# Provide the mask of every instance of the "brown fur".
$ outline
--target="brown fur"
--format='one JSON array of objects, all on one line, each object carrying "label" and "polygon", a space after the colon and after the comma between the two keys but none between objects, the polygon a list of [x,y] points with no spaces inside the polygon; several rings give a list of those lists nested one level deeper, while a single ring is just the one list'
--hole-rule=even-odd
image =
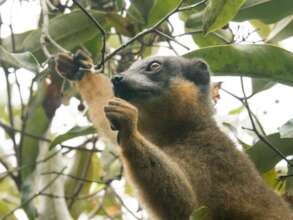
[{"label": "brown fur", "polygon": [[[139,191],[140,197],[153,219],[166,220],[188,220],[193,210],[201,206],[208,206],[209,214],[204,220],[288,220],[292,219],[291,213],[286,203],[270,189],[266,186],[253,165],[246,155],[236,149],[232,142],[218,127],[212,117],[212,108],[209,95],[204,93],[192,82],[178,78],[173,81],[166,95],[161,96],[150,105],[143,102],[133,103],[117,98],[110,99],[105,108],[106,118],[119,129],[121,157],[128,176]],[[95,124],[102,116],[99,109],[105,102],[99,103],[100,91],[105,88],[101,81],[95,80],[91,77],[83,80],[79,87],[81,94],[90,107],[92,120]]]},{"label": "brown fur", "polygon": [[116,144],[116,133],[111,128],[105,116],[103,108],[108,102],[110,98],[113,98],[113,94],[111,82],[109,80],[105,75],[101,74],[86,74],[81,80],[76,83],[78,89],[83,100],[85,100],[88,106],[90,119],[94,124],[97,129],[98,134],[103,138],[106,138],[106,140],[113,144]]}]

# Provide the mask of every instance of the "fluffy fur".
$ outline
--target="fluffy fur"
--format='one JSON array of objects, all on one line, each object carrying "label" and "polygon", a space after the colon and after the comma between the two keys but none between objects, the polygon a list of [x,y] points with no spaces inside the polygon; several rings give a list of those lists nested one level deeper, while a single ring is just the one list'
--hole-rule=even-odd
[{"label": "fluffy fur", "polygon": [[[207,66],[199,60],[190,61],[179,57],[154,57],[134,64],[130,69],[121,74],[120,78],[114,83],[115,93],[121,98],[113,98],[109,99],[104,109],[106,117],[119,133],[119,142],[123,164],[127,174],[139,192],[139,197],[151,215],[151,219],[168,220],[188,220],[193,210],[201,206],[208,207],[209,213],[204,220],[287,220],[292,219],[291,211],[282,199],[266,186],[252,163],[245,154],[237,150],[232,142],[218,127],[212,117],[213,113],[209,89],[209,75]],[[103,91],[108,91],[105,97],[111,97],[110,84],[100,80],[101,75],[88,75],[78,82],[78,87],[83,97],[89,106],[91,118],[97,127],[104,126],[111,135],[108,124],[97,122],[105,119],[101,110],[105,103]],[[149,65],[156,61],[161,65],[161,69],[152,72],[148,71]]]}]

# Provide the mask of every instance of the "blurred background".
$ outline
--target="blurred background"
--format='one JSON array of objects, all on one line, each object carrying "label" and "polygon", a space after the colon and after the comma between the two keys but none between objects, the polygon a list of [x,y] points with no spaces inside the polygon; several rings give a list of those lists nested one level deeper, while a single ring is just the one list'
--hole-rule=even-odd
[{"label": "blurred background", "polygon": [[[184,1],[100,0],[76,1],[95,18],[104,30],[105,35],[72,0],[0,0],[0,177],[0,219],[147,219],[147,216],[135,198],[134,190],[123,177],[123,170],[114,148],[110,143],[106,143],[96,134],[87,116],[87,107],[72,84],[55,74],[53,60],[57,52],[74,52],[78,49],[82,49],[93,58],[94,62],[103,66],[105,75],[110,76],[125,69],[136,60],[153,55],[181,55],[191,57],[200,57],[207,60],[214,75],[212,79],[214,83],[222,82],[215,108],[217,121],[222,128],[235,142],[240,149],[247,152],[267,183],[293,204],[290,157],[293,153],[293,54],[293,2],[288,0],[237,0],[235,5],[229,5],[228,1],[208,1],[188,0]],[[111,57],[105,63],[101,63],[102,57]],[[288,173],[288,177],[277,178]],[[263,142],[262,137],[270,143]],[[127,44],[125,48],[120,47]]]}]

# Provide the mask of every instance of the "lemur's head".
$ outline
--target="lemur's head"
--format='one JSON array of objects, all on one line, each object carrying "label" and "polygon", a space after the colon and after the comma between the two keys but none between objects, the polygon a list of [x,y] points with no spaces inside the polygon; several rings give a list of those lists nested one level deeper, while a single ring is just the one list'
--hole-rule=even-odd
[{"label": "lemur's head", "polygon": [[201,93],[205,93],[209,91],[210,77],[208,67],[204,61],[197,59],[187,59],[182,57],[170,56],[156,56],[135,62],[131,67],[124,72],[113,76],[112,80],[115,95],[131,102],[147,102],[168,94],[172,90],[174,85],[181,84],[182,87],[184,83],[196,87]]},{"label": "lemur's head", "polygon": [[181,57],[171,56],[156,56],[135,62],[130,68],[123,72],[113,76],[112,81],[115,95],[128,101],[136,106],[141,110],[146,110],[147,112],[156,113],[156,115],[163,115],[158,113],[163,111],[164,115],[169,113],[168,118],[187,118],[187,115],[194,115],[200,112],[203,106],[209,102],[210,86],[210,77],[208,65],[203,61],[199,59],[189,59]]}]

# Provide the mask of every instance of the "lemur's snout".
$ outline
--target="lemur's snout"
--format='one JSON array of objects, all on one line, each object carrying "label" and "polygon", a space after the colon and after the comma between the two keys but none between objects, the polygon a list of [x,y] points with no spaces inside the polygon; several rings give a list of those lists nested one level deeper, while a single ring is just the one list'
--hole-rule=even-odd
[{"label": "lemur's snout", "polygon": [[111,81],[114,87],[120,84],[123,78],[124,77],[120,74],[118,74],[114,75],[111,79]]}]

